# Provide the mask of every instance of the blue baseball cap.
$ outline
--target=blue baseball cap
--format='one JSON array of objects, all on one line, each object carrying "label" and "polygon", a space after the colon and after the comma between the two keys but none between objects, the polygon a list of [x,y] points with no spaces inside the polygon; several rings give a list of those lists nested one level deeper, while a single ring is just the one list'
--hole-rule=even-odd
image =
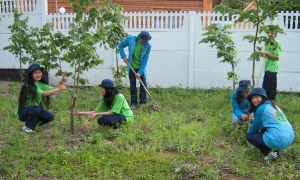
[{"label": "blue baseball cap", "polygon": [[149,33],[150,32],[145,31],[141,31],[141,32],[138,36],[138,38],[145,42],[147,42],[151,40],[152,38]]},{"label": "blue baseball cap", "polygon": [[98,85],[102,87],[115,88],[116,87],[113,81],[109,79],[105,79],[101,82],[102,83]]}]

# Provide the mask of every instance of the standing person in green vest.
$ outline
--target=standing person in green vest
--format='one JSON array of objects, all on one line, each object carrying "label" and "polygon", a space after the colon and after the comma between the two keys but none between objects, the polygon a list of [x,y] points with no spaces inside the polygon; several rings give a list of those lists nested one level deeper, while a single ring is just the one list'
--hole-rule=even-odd
[{"label": "standing person in green vest", "polygon": [[276,39],[277,35],[277,30],[275,26],[274,25],[270,25],[269,29],[269,33],[268,35],[269,41],[268,41],[265,46],[265,50],[261,52],[267,56],[267,60],[265,66],[265,73],[263,81],[263,88],[266,92],[269,99],[270,100],[276,100],[277,88],[277,74],[279,70],[279,68],[278,63],[281,50],[281,46],[280,42]]},{"label": "standing person in green vest", "polygon": [[133,122],[134,119],[132,110],[130,108],[123,94],[119,93],[113,81],[109,79],[104,79],[99,86],[101,87],[101,93],[103,97],[94,111],[90,111],[82,112],[84,111],[75,112],[74,115],[76,116],[80,116],[85,115],[92,119],[96,118],[97,116],[101,116],[98,120],[98,124],[100,125],[104,125],[109,126],[117,129],[117,125],[122,123],[125,122]]},{"label": "standing person in green vest", "polygon": [[[138,103],[137,99],[137,95],[136,80],[139,77],[147,88],[146,77],[146,70],[150,52],[151,50],[151,46],[149,42],[150,41],[152,37],[150,36],[149,32],[145,31],[141,31],[139,35],[138,36],[134,36],[130,35],[122,41],[119,43],[118,47],[120,54],[121,57],[126,64],[129,63],[133,68],[136,73],[136,74],[130,69],[128,65],[127,66],[127,70],[129,73],[130,86],[131,102],[131,107],[132,109],[136,108]],[[141,85],[140,87],[140,106],[144,106],[146,103],[146,91]],[[128,55],[127,57],[123,48],[128,47]]]}]

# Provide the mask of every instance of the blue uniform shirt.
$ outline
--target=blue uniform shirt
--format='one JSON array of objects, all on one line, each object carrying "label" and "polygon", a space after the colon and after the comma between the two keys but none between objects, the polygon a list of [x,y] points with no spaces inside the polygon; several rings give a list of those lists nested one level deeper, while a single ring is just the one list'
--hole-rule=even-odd
[{"label": "blue uniform shirt", "polygon": [[292,127],[288,120],[284,114],[280,109],[281,108],[277,107],[278,110],[274,109],[270,102],[269,101],[265,101],[265,103],[258,107],[257,111],[254,115],[254,119],[248,131],[248,133],[255,133],[261,131],[266,131],[263,135],[263,140],[267,146],[268,147],[272,149],[278,150],[283,149],[291,145],[294,139],[294,132]]},{"label": "blue uniform shirt", "polygon": [[243,114],[247,114],[247,112],[249,108],[249,104],[250,104],[247,98],[242,98],[242,100],[240,104],[238,103],[236,99],[237,91],[234,91],[231,96],[231,102],[233,110],[232,112],[236,115],[235,116],[239,118],[240,119]]},{"label": "blue uniform shirt", "polygon": [[[137,36],[132,36],[130,35],[118,44],[118,48],[122,59],[126,57],[127,57],[130,64],[132,63],[133,59],[133,55],[137,44],[138,38]],[[141,62],[141,64],[137,73],[138,73],[141,75],[145,74],[143,75],[146,77],[147,62],[148,62],[151,46],[149,42],[147,44],[143,45],[141,52],[141,58],[140,56]],[[124,48],[127,47],[128,47],[128,56],[126,56]],[[127,66],[127,71],[129,71],[129,66]]]}]

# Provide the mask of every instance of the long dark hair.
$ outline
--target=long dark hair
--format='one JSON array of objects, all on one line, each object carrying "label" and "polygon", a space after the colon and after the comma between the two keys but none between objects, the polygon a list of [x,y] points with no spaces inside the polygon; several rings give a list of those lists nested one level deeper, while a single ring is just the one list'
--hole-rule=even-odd
[{"label": "long dark hair", "polygon": [[[20,92],[18,102],[19,100],[18,109],[18,114],[20,114],[21,109],[25,106],[28,101],[37,102],[37,86],[33,83],[35,82],[33,78],[33,72],[26,76],[25,82],[22,87]],[[39,106],[42,107],[43,107],[44,104],[47,107],[45,108],[49,108],[50,101],[50,97],[48,95],[47,97],[43,96],[42,99],[42,100]],[[45,80],[43,76],[39,82],[43,83],[48,85],[47,81]]]},{"label": "long dark hair", "polygon": [[[250,104],[249,108],[248,113],[250,113],[254,112],[255,113],[258,107],[265,103],[265,101],[266,101],[268,100],[263,96],[260,97],[262,97],[262,101],[261,102],[258,106],[254,106],[252,102],[251,101],[250,99]],[[268,101],[270,101],[271,104],[274,109],[278,110],[276,106],[276,104],[274,100],[269,100]]]},{"label": "long dark hair", "polygon": [[236,99],[239,105],[241,103],[243,98],[242,93],[242,91],[238,91],[236,95]]},{"label": "long dark hair", "polygon": [[114,98],[119,92],[116,88],[107,87],[103,87],[105,90],[105,94],[103,98],[105,103],[108,108],[111,108],[112,107],[112,103]]}]

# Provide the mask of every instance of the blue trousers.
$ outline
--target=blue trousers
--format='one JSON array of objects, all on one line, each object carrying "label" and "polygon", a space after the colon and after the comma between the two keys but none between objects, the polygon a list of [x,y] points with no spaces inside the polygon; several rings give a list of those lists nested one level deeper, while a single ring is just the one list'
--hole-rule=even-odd
[{"label": "blue trousers", "polygon": [[253,145],[259,149],[260,149],[260,150],[264,156],[267,156],[271,150],[271,149],[267,147],[263,140],[263,136],[264,132],[259,132],[257,133],[247,133],[247,140]]},{"label": "blue trousers", "polygon": [[266,92],[267,96],[269,99],[270,100],[274,100],[274,101],[276,100],[277,88],[277,73],[271,72],[265,72],[263,83],[263,88]]},{"label": "blue trousers", "polygon": [[34,107],[30,107],[22,108],[19,115],[21,121],[24,122],[25,122],[25,126],[33,130],[34,130],[37,124],[42,125],[43,125],[53,120],[54,119],[54,115],[52,113],[37,106],[32,106]]},{"label": "blue trousers", "polygon": [[232,116],[231,116],[234,123],[239,125],[243,125],[244,123],[244,121],[240,118],[239,118],[233,113],[232,112]]},{"label": "blue trousers", "polygon": [[[131,105],[137,106],[137,95],[136,80],[137,80],[133,71],[130,69],[129,73],[130,87],[131,101]],[[140,84],[140,104],[146,104],[146,92],[144,88]],[[146,78],[143,73],[140,78],[146,87],[147,87],[146,80]],[[136,69],[135,72],[138,72],[138,69]]]},{"label": "blue trousers", "polygon": [[98,124],[101,125],[105,125],[115,128],[117,127],[117,124],[121,124],[122,122],[126,122],[126,120],[125,116],[121,115],[107,115],[100,117],[98,120]]}]

